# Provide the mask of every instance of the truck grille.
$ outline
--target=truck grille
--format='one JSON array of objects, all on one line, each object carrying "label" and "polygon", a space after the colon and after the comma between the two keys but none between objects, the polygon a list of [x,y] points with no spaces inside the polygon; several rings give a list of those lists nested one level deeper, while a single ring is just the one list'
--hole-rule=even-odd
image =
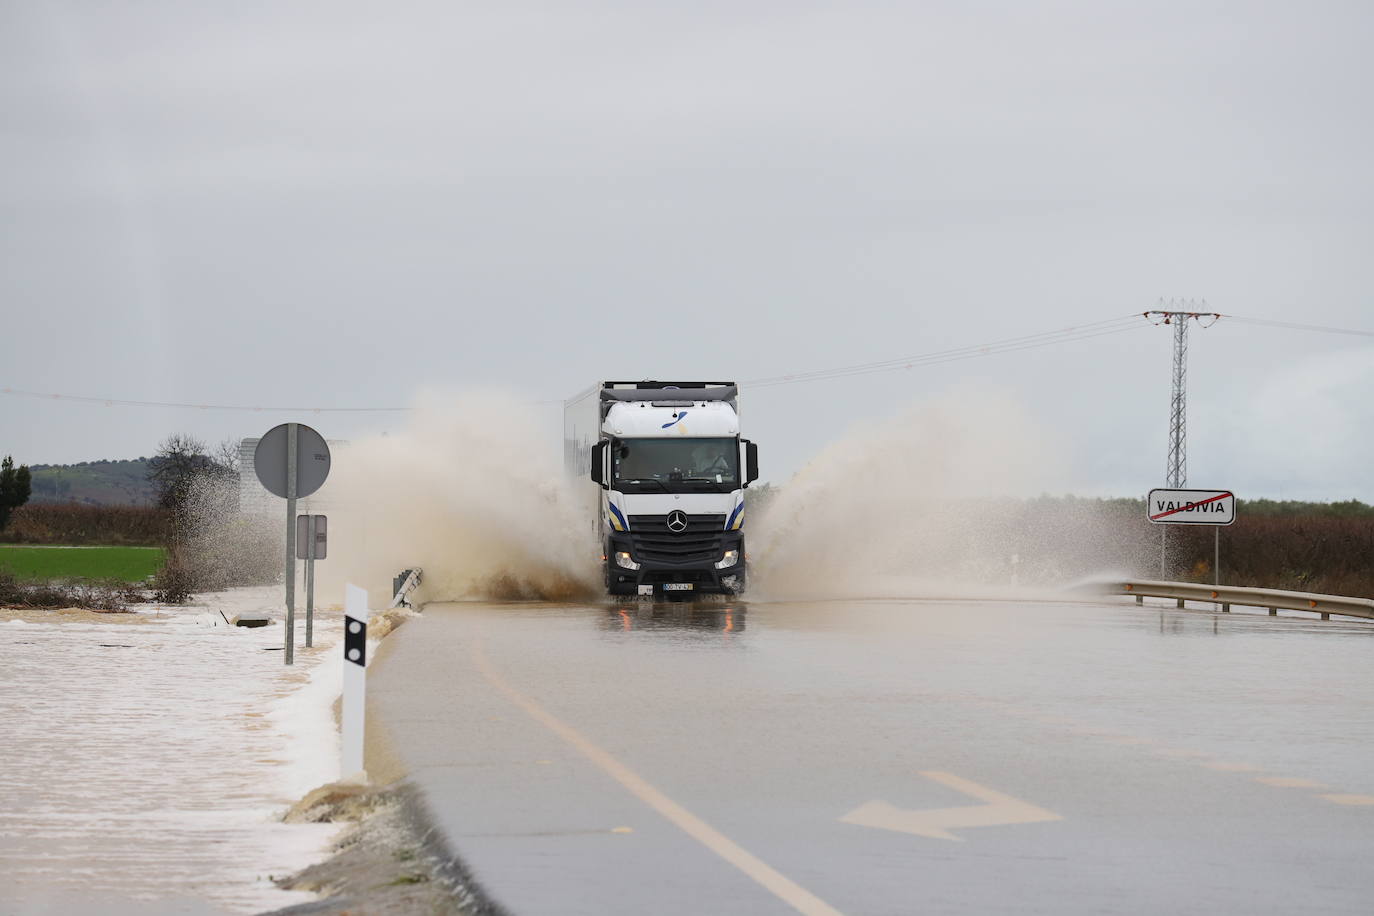
[{"label": "truck grille", "polygon": [[642,562],[681,565],[702,564],[719,560],[723,549],[722,539],[725,516],[720,514],[687,515],[687,528],[680,533],[674,533],[667,527],[667,515],[631,515],[628,520],[636,559]]},{"label": "truck grille", "polygon": [[[722,514],[686,514],[688,526],[683,535],[708,531],[720,532],[723,528],[726,517]],[[667,526],[667,514],[662,515],[630,515],[628,519],[631,530],[642,530],[646,532],[672,534]]]}]

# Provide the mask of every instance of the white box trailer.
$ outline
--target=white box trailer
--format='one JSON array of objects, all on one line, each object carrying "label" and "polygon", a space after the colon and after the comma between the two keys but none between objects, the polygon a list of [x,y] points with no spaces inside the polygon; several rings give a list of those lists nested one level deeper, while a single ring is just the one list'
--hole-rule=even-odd
[{"label": "white box trailer", "polygon": [[600,488],[595,529],[601,541],[606,588],[610,594],[651,596],[700,592],[738,594],[745,588],[744,491],[758,476],[757,446],[741,437],[736,385],[731,382],[605,381],[565,401],[565,464],[572,477],[591,481]]}]

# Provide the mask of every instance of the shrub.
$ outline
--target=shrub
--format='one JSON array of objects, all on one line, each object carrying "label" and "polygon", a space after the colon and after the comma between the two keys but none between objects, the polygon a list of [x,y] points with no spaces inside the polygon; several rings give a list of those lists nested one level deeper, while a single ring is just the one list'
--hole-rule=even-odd
[{"label": "shrub", "polygon": [[168,549],[166,561],[153,579],[154,601],[165,604],[185,604],[191,599],[194,585],[192,571],[186,560],[184,549],[177,543]]},{"label": "shrub", "polygon": [[74,504],[30,503],[16,509],[0,540],[11,543],[40,544],[98,544],[110,546],[159,546],[166,543],[170,535],[171,514],[159,508],[135,506],[91,506]]},{"label": "shrub", "polygon": [[29,583],[20,582],[8,569],[0,569],[0,606],[49,609],[73,607],[99,611],[124,611],[134,594],[125,583],[113,581],[90,581],[82,580]]},{"label": "shrub", "polygon": [[[1360,514],[1289,515],[1280,513],[1248,516],[1241,512],[1234,525],[1220,530],[1221,582],[1351,596],[1374,596],[1374,518]],[[1184,528],[1176,525],[1169,533],[1171,561],[1175,570],[1193,570],[1193,575],[1180,574],[1179,578],[1213,582],[1213,530],[1209,527]]]}]

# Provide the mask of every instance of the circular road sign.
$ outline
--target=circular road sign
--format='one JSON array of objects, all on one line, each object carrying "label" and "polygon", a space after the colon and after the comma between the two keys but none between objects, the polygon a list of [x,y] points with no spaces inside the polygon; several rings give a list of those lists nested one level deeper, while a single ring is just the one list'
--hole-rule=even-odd
[{"label": "circular road sign", "polygon": [[[303,498],[315,493],[327,479],[331,464],[330,450],[323,437],[314,429],[303,424],[295,424],[297,429],[297,464],[296,497]],[[258,442],[254,455],[254,468],[259,480],[268,491],[279,497],[287,498],[288,462],[288,424],[281,424],[268,431]]]}]

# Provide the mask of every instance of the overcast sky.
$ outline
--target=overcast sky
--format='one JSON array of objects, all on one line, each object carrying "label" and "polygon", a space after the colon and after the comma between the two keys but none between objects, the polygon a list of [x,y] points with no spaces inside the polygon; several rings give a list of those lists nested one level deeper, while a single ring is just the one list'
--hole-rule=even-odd
[{"label": "overcast sky", "polygon": [[[417,388],[504,387],[532,399],[561,399],[601,378],[724,377],[740,380],[918,354],[1126,315],[1170,297],[1205,298],[1214,311],[1374,331],[1374,4],[1361,3],[749,3],[53,3],[0,2],[0,388],[150,401],[363,407],[408,404]],[[1142,323],[1130,333],[929,368],[741,392],[746,432],[762,445],[766,478],[782,480],[855,419],[890,415],[921,401],[955,403],[971,388],[1017,403],[1059,450],[1042,486],[1085,494],[1137,494],[1164,481],[1171,335]],[[1189,481],[1257,496],[1374,500],[1374,338],[1286,331],[1225,321],[1191,336]],[[219,441],[299,418],[337,439],[401,425],[399,415],[288,415],[92,405],[25,398],[0,394],[0,451],[32,464],[147,455],[173,430]]]}]

